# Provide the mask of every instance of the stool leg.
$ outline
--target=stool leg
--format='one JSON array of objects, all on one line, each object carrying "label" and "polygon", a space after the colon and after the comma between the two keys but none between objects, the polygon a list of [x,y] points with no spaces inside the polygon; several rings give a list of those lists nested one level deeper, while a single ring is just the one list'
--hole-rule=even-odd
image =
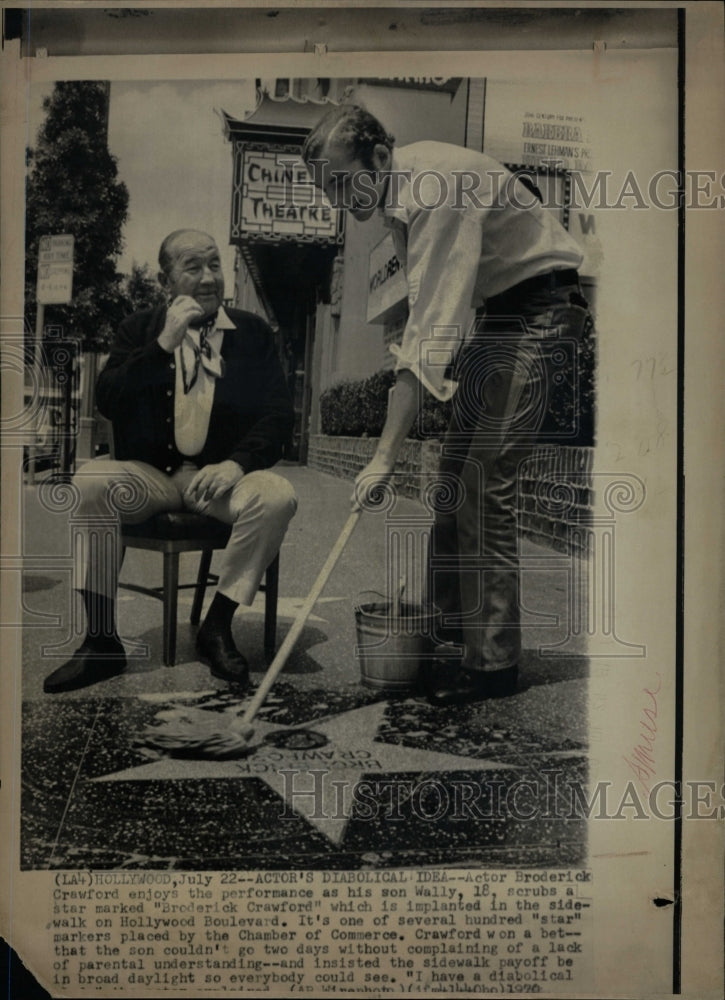
[{"label": "stool leg", "polygon": [[199,624],[213,552],[210,548],[202,551],[200,561],[191,613],[190,620],[193,625]]},{"label": "stool leg", "polygon": [[271,659],[275,653],[279,573],[279,555],[277,555],[267,569],[265,579],[265,612],[264,635],[264,647],[266,658]]},{"label": "stool leg", "polygon": [[165,552],[164,557],[163,604],[163,658],[165,666],[174,666],[176,653],[177,612],[178,598],[179,552]]}]

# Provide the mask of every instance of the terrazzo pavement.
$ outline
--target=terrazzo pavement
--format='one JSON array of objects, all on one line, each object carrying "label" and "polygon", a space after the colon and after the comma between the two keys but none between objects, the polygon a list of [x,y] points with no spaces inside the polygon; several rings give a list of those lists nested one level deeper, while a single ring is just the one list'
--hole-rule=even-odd
[{"label": "terrazzo pavement", "polygon": [[[71,517],[60,492],[27,486],[22,507],[22,712],[21,866],[27,869],[330,869],[433,865],[488,866],[572,866],[586,861],[586,824],[567,807],[570,784],[587,782],[587,664],[583,638],[569,639],[564,657],[555,648],[567,638],[571,604],[566,557],[523,541],[521,553],[537,570],[523,573],[524,647],[516,696],[449,709],[432,708],[418,688],[393,694],[362,685],[353,605],[363,591],[389,594],[401,570],[389,560],[392,532],[408,538],[407,592],[413,601],[419,592],[421,553],[429,522],[421,504],[399,499],[391,512],[364,513],[259,717],[258,733],[241,759],[202,761],[172,756],[150,746],[143,736],[172,714],[233,726],[248,699],[216,679],[195,659],[190,590],[180,592],[176,667],[161,665],[161,607],[155,600],[122,590],[118,601],[119,629],[130,657],[125,674],[76,692],[48,696],[42,692],[42,679],[71,654],[79,639],[68,630],[75,606],[70,584]],[[281,551],[278,645],[284,637],[349,514],[350,484],[306,467],[283,465],[276,467],[296,488],[300,504]],[[234,617],[234,637],[249,659],[255,687],[267,666],[262,648],[263,598],[259,594],[252,607]],[[161,557],[130,549],[123,566],[122,580],[161,583]],[[321,746],[278,746],[268,733],[300,729],[321,733]],[[197,556],[182,555],[181,579],[193,580]]]}]

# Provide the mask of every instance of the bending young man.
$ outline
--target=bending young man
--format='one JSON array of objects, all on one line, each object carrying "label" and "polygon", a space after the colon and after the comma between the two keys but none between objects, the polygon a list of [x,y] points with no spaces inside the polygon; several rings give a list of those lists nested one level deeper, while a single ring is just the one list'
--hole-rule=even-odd
[{"label": "bending young man", "polygon": [[[443,705],[515,692],[521,648],[516,497],[518,467],[533,449],[546,414],[551,386],[540,344],[544,337],[580,338],[590,318],[577,278],[582,255],[575,241],[541,204],[535,193],[490,156],[446,143],[422,141],[399,149],[382,124],[361,106],[339,106],[321,119],[308,137],[302,152],[314,182],[333,202],[364,223],[378,212],[389,229],[407,276],[409,314],[400,345],[394,346],[397,377],[376,454],[356,480],[356,503],[391,476],[401,446],[420,408],[422,387],[441,400],[453,399],[453,415],[443,447],[441,475],[456,488],[457,503],[437,504],[430,548],[429,597],[443,610],[444,637],[464,649],[457,668],[444,671],[429,694],[433,703]],[[474,325],[475,310],[485,305],[485,320]]]}]

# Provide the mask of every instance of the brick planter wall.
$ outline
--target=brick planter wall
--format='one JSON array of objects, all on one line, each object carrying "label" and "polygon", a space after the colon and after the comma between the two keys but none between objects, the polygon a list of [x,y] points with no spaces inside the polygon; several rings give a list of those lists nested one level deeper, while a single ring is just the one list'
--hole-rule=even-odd
[{"label": "brick planter wall", "polygon": [[[594,501],[592,478],[593,448],[541,446],[522,466],[519,482],[517,514],[521,534],[540,544],[565,552],[584,550],[589,533],[585,529],[589,522]],[[307,465],[336,476],[352,480],[374,455],[378,439],[310,435]],[[427,487],[435,477],[441,448],[440,441],[420,441],[408,440],[404,444],[397,462],[395,484],[404,496],[425,503]]]},{"label": "brick planter wall", "polygon": [[[363,438],[339,436],[311,435],[309,441],[307,465],[341,478],[353,480],[372,458],[377,446],[378,438]],[[395,486],[406,497],[424,502],[425,488],[436,472],[440,453],[439,441],[427,441],[405,440],[396,465]]]},{"label": "brick planter wall", "polygon": [[586,552],[591,540],[587,527],[590,523],[594,502],[592,471],[594,448],[542,446],[524,463],[520,471],[517,506],[520,533],[536,542],[563,552],[575,551]]}]

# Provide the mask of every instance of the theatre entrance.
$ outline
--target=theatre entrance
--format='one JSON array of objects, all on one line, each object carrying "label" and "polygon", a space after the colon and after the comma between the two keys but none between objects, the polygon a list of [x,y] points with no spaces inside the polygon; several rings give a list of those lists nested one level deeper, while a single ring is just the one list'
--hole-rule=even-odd
[{"label": "theatre entrance", "polygon": [[331,270],[337,251],[337,246],[320,246],[287,242],[275,245],[256,243],[242,247],[242,257],[255,276],[255,291],[264,300],[265,312],[276,329],[277,345],[295,408],[295,422],[293,434],[286,451],[286,458],[306,463],[313,378],[312,366],[317,310],[329,301]]},{"label": "theatre entrance", "polygon": [[304,463],[306,459],[313,380],[311,367],[318,312],[329,300],[333,263],[344,242],[344,214],[333,209],[325,195],[313,186],[300,154],[303,140],[329,101],[299,100],[288,95],[283,99],[271,99],[268,93],[260,94],[260,102],[254,114],[241,121],[223,113],[225,133],[232,146],[233,165],[230,228],[230,242],[237,247],[234,305],[264,315],[276,331],[277,344],[295,406],[295,428],[287,450],[287,457]]}]

